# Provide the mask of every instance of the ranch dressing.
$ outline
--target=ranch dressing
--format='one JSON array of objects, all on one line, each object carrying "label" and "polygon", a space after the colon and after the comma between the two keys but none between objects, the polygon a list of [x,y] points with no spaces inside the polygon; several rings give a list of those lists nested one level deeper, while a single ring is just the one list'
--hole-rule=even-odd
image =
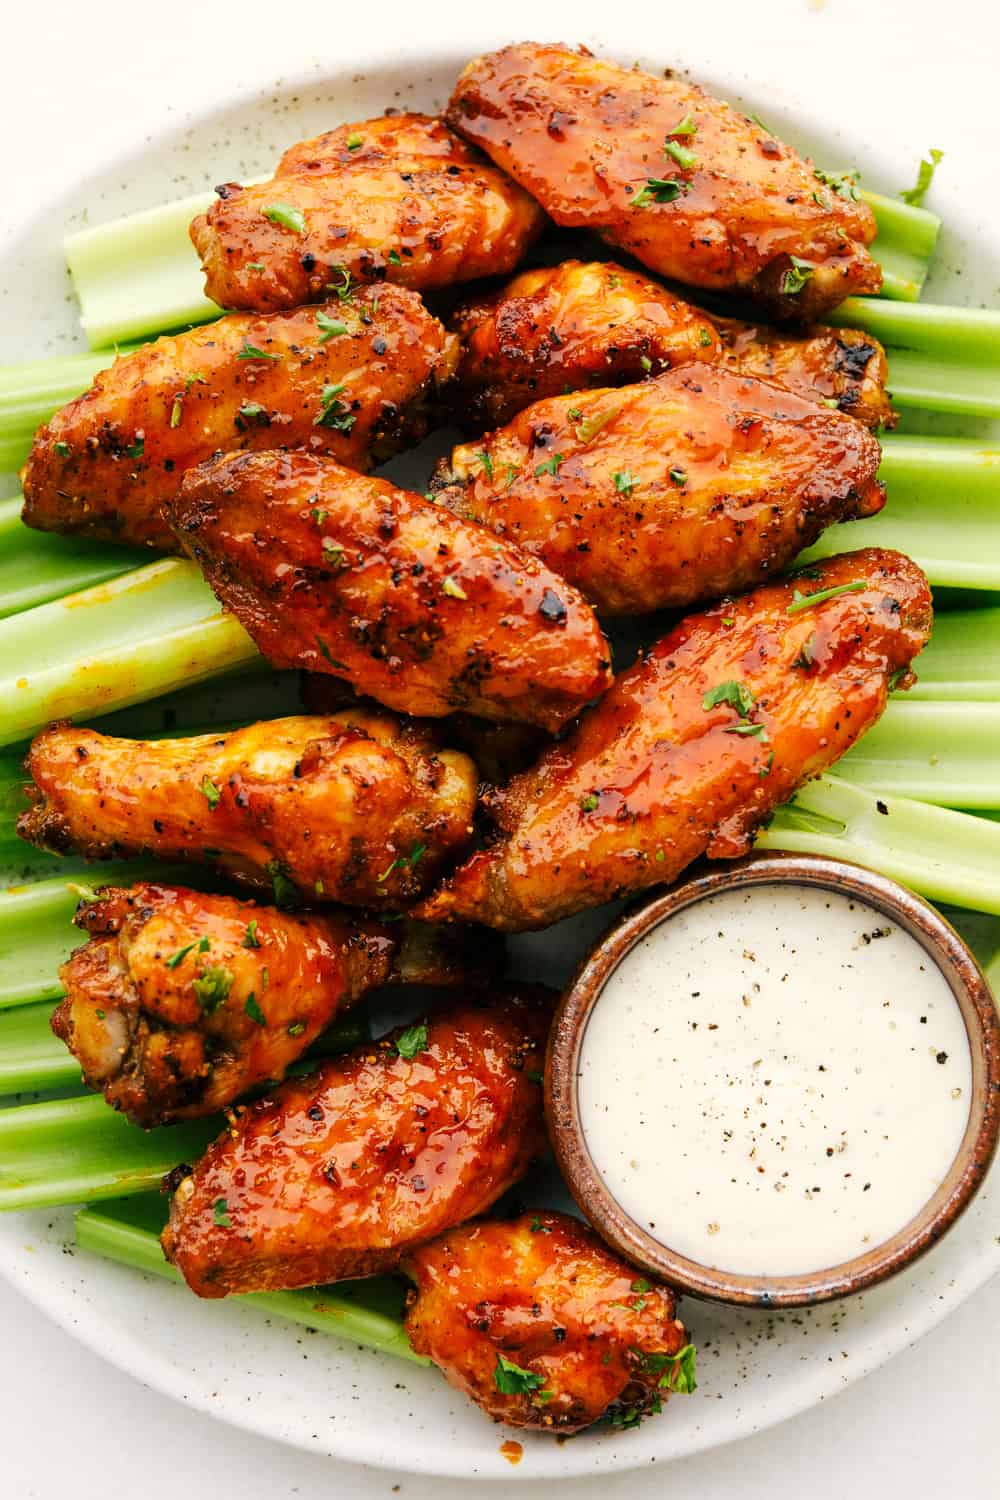
[{"label": "ranch dressing", "polygon": [[950,987],[927,951],[889,917],[860,901],[822,888],[786,882],[727,891],[692,904],[653,929],[619,964],[590,1015],[580,1053],[579,1096],[584,1133],[595,1167],[626,1213],[668,1247],[711,1268],[754,1275],[792,1275],[825,1269],[876,1247],[905,1225],[931,1197],[954,1159],[970,1115],[971,1057],[965,1027]]}]

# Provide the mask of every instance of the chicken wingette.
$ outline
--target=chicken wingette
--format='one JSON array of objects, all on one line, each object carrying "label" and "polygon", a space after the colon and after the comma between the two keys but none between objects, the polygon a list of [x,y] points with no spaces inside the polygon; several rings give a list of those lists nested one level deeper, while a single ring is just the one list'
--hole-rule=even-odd
[{"label": "chicken wingette", "polygon": [[545,1148],[541,1074],[552,997],[534,990],[463,1007],[399,1030],[383,1040],[322,1064],[315,1073],[288,1082],[243,1110],[176,1187],[162,1247],[196,1293],[204,1297],[314,1285],[393,1270],[404,1254],[445,1230],[488,1209]]},{"label": "chicken wingette", "polygon": [[411,492],[304,454],[264,454],[217,460],[190,472],[170,513],[178,534],[223,603],[230,609],[273,665],[334,674],[381,703],[410,714],[439,718],[461,708],[485,718],[528,722],[554,730],[611,683],[609,649],[591,607],[560,577],[510,543]]},{"label": "chicken wingette", "polygon": [[225,307],[270,311],[325,299],[333,290],[348,301],[357,282],[386,281],[421,291],[513,270],[542,227],[545,217],[533,199],[438,119],[411,112],[346,125],[286,150],[271,180],[251,187],[230,183],[218,188],[219,200],[192,222],[190,234],[204,266],[206,295]]},{"label": "chicken wingette", "polygon": [[637,385],[549,398],[526,408],[508,425],[458,448],[439,465],[433,484],[439,502],[527,551],[575,586],[605,616],[637,614],[687,606],[750,587],[787,566],[832,523],[874,514],[885,501],[876,476],[880,458],[879,442],[864,426],[840,412],[823,408],[777,386],[709,365],[686,366]]},{"label": "chicken wingette", "polygon": [[525,1214],[511,1222],[483,1221],[452,1230],[408,1255],[402,1269],[417,1285],[410,1297],[405,1327],[415,1350],[430,1357],[452,1383],[498,1422],[568,1434],[606,1417],[615,1425],[633,1428],[645,1415],[658,1412],[671,1392],[691,1393],[695,1388],[695,1354],[668,1287],[648,1281],[609,1251],[589,1228],[565,1214],[544,1211]]},{"label": "chicken wingette", "polygon": [[803,781],[831,767],[882,714],[891,686],[906,686],[911,662],[929,639],[932,620],[930,589],[918,566],[899,553],[868,548],[828,560],[788,579],[687,618],[617,680],[611,691],[583,716],[572,733],[490,801],[500,832],[495,845],[472,855],[417,912],[427,921],[456,916],[509,930],[537,929],[589,906],[673,880],[697,857],[732,858],[748,852],[756,829]]},{"label": "chicken wingette", "polygon": [[325,717],[289,717],[226,732],[150,742],[112,737],[87,729],[57,724],[35,737],[28,756],[33,806],[19,817],[19,836],[57,853],[73,851],[95,860],[146,854],[213,865],[244,884],[273,890],[280,906],[301,894],[311,902],[383,907],[403,906],[429,887],[446,859],[457,854],[470,837],[477,782],[474,765],[464,754],[441,748],[426,726],[402,722],[385,711],[362,706]]},{"label": "chicken wingette", "polygon": [[854,329],[814,328],[802,334],[712,316],[686,303],[649,278],[613,262],[570,262],[524,271],[498,291],[463,302],[448,321],[463,343],[463,352],[449,396],[461,420],[476,430],[503,424],[537,399],[583,389],[633,383],[685,363],[715,364],[775,382],[809,400],[846,411],[872,428],[892,424],[895,418],[885,388],[887,369],[884,351],[875,339]]},{"label": "chicken wingette", "polygon": [[558,225],[592,229],[657,272],[687,285],[748,293],[782,316],[812,320],[850,295],[879,291],[882,272],[867,250],[877,233],[874,215],[847,180],[831,180],[759,124],[682,78],[654,76],[557,45],[521,44],[476,58],[461,75],[446,113],[447,121],[533,195]]},{"label": "chicken wingette", "polygon": [[387,982],[443,984],[463,982],[475,974],[470,949],[441,942],[441,930],[406,922],[383,923],[351,913],[298,914],[218,894],[144,882],[129,888],[109,888],[80,908],[75,920],[91,936],[59,970],[67,994],[52,1014],[52,1028],[79,1061],[86,1083],[135,1123],[148,1127],[216,1113],[256,1086],[283,1078],[288,1068],[341,1013],[368,991]]},{"label": "chicken wingette", "polygon": [[235,315],[152,343],[121,357],[98,375],[89,390],[59,410],[38,432],[22,475],[25,523],[33,527],[174,551],[178,545],[160,509],[175,493],[185,470],[219,452],[301,447],[363,471],[427,432],[429,410],[454,366],[458,345],[415,294],[400,288],[360,289],[351,299],[269,316]]}]

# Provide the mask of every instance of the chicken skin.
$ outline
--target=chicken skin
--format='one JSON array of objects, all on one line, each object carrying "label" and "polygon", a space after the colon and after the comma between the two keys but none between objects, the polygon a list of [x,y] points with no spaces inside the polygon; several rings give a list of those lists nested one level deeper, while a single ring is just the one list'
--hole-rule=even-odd
[{"label": "chicken skin", "polygon": [[185,470],[219,452],[299,447],[333,456],[348,467],[364,470],[426,434],[429,408],[453,369],[458,345],[413,293],[400,288],[360,289],[352,299],[270,316],[236,315],[156,341],[120,358],[97,376],[90,390],[60,409],[38,432],[22,475],[25,523],[33,527],[172,551],[178,547],[160,506],[174,495]]},{"label": "chicken skin", "polygon": [[545,1144],[540,1071],[553,996],[533,990],[442,1014],[323,1064],[313,1075],[288,1081],[266,1098],[245,1108],[176,1188],[162,1247],[196,1294],[203,1297],[308,1286],[392,1270],[409,1250],[486,1209],[524,1173]]},{"label": "chicken skin", "polygon": [[59,970],[67,995],[52,1014],[52,1028],[79,1060],[86,1083],[136,1124],[149,1127],[216,1113],[256,1086],[281,1079],[289,1067],[343,1011],[368,991],[389,981],[441,984],[463,981],[471,973],[463,947],[441,944],[441,930],[404,922],[382,923],[346,912],[300,915],[221,895],[145,882],[130,888],[106,888],[95,901],[82,906],[75,919],[91,936]]},{"label": "chicken skin", "polygon": [[471,760],[456,751],[440,750],[426,726],[404,723],[384,711],[362,706],[325,717],[289,717],[228,732],[152,742],[117,738],[69,725],[52,726],[34,739],[26,764],[35,784],[27,790],[35,803],[17,822],[20,837],[57,853],[73,851],[95,860],[146,854],[213,865],[244,884],[273,889],[279,906],[293,904],[301,891],[311,901],[394,908],[411,902],[433,882],[444,860],[460,851],[470,836],[478,780]]},{"label": "chicken skin", "polygon": [[356,282],[386,281],[422,292],[485,276],[510,273],[541,229],[545,216],[532,199],[437,118],[403,112],[344,126],[286,150],[271,181],[254,186],[224,185],[215,204],[191,223],[190,235],[204,267],[206,295],[224,307],[270,311],[325,299],[333,289],[348,300]]},{"label": "chicken skin", "polygon": [[883,713],[891,683],[906,685],[910,663],[929,638],[932,620],[930,589],[918,566],[899,553],[872,548],[836,557],[785,580],[686,619],[617,680],[612,690],[583,716],[572,733],[491,800],[501,834],[493,847],[475,854],[415,913],[432,922],[454,915],[512,931],[540,928],[589,906],[675,880],[696,857],[733,858],[748,852],[756,828],[804,781],[831,767]]},{"label": "chicken skin", "polygon": [[638,385],[550,398],[530,406],[505,427],[458,448],[440,464],[433,485],[440,503],[509,539],[577,587],[604,616],[627,615],[683,607],[747,588],[785,567],[831,523],[877,513],[885,499],[876,475],[881,452],[875,436],[848,415],[818,407],[779,387],[709,366],[684,367]]},{"label": "chicken skin", "polygon": [[610,652],[591,608],[564,580],[508,542],[385,480],[362,476],[303,454],[225,458],[190,472],[172,509],[174,527],[221,601],[231,610],[272,665],[333,673],[376,701],[414,715],[439,717],[461,708],[485,718],[533,723],[553,731],[611,683]]},{"label": "chicken skin", "polygon": [[685,80],[650,76],[559,45],[521,44],[479,57],[461,75],[446,113],[447,121],[533,195],[558,225],[593,230],[658,273],[691,286],[747,293],[781,316],[812,321],[850,295],[879,292],[882,271],[867,251],[877,232],[874,213],[846,184],[840,192],[813,165],[749,118]]},{"label": "chicken skin", "polygon": [[634,1269],[609,1252],[590,1229],[568,1215],[542,1211],[508,1222],[484,1221],[455,1229],[408,1255],[402,1269],[416,1282],[405,1324],[414,1350],[430,1357],[452,1383],[498,1422],[569,1434],[608,1416],[614,1425],[633,1427],[672,1393],[695,1390],[694,1353],[669,1288],[638,1277]]},{"label": "chicken skin", "polygon": [[888,365],[879,342],[856,330],[815,328],[802,335],[709,315],[674,296],[652,280],[615,263],[569,261],[523,272],[493,295],[464,302],[448,320],[464,347],[451,397],[461,419],[477,431],[506,423],[533,401],[571,391],[633,383],[685,363],[721,364],[734,371],[774,382],[808,400],[845,410],[868,426],[893,425],[894,415],[885,390]]}]

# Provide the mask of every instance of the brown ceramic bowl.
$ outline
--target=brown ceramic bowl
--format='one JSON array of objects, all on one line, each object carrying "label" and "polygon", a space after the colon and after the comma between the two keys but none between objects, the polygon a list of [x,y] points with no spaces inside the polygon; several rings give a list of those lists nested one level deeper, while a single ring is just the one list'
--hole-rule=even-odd
[{"label": "brown ceramic bowl", "polygon": [[[545,1075],[546,1108],[551,1139],[562,1173],[577,1203],[599,1234],[628,1260],[687,1294],[731,1303],[772,1307],[792,1307],[822,1302],[862,1291],[910,1265],[949,1229],[977,1192],[993,1156],[1000,1128],[1000,1024],[990,987],[968,947],[935,908],[895,882],[853,864],[823,857],[780,853],[756,855],[690,879],[620,918],[586,959],[559,1005],[550,1038]],[[891,1238],[862,1255],[814,1273],[772,1277],[720,1271],[678,1254],[656,1239],[622,1209],[595,1168],[584,1137],[578,1099],[579,1056],[588,1020],[612,972],[637,942],[679,910],[707,896],[753,884],[788,882],[817,886],[860,899],[889,916],[923,946],[950,984],[966,1027],[972,1059],[972,1095],[967,1129],[947,1175],[922,1210]]]}]

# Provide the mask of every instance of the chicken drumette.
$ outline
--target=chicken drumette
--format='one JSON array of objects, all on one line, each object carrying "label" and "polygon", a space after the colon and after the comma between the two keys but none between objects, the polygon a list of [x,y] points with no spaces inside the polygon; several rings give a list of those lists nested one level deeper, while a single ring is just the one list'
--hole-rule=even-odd
[{"label": "chicken drumette", "polygon": [[898,686],[931,633],[930,587],[917,565],[897,552],[868,549],[833,558],[794,577],[689,617],[626,672],[565,740],[549,749],[536,765],[491,799],[500,834],[494,846],[473,855],[418,912],[428,921],[457,916],[509,930],[537,929],[589,906],[673,880],[699,855],[728,859],[748,852],[755,830],[803,781],[829,768],[882,714],[892,682]]},{"label": "chicken drumette", "polygon": [[447,111],[448,122],[535,196],[557,224],[594,230],[661,274],[693,286],[747,292],[784,316],[813,319],[849,295],[879,291],[882,271],[867,251],[876,234],[875,216],[846,180],[833,182],[759,124],[681,78],[656,77],[556,45],[521,44],[479,57],[461,75]]},{"label": "chicken drumette", "polygon": [[23,473],[24,521],[34,527],[177,551],[177,542],[160,509],[175,493],[185,470],[219,452],[298,447],[329,455],[361,471],[427,432],[428,409],[454,366],[458,345],[413,293],[394,287],[359,289],[351,299],[269,316],[236,315],[157,341],[121,357],[97,376],[91,389],[58,411],[38,432]]},{"label": "chicken drumette", "polygon": [[339,1014],[368,991],[388,981],[438,984],[462,982],[475,972],[466,946],[442,944],[440,931],[409,922],[382,923],[347,912],[301,915],[221,895],[145,882],[129,888],[109,888],[79,910],[76,920],[91,936],[60,969],[67,994],[52,1016],[52,1028],[79,1060],[86,1082],[135,1123],[148,1127],[216,1113],[261,1083],[277,1081]]},{"label": "chicken drumette", "polygon": [[270,454],[219,460],[189,472],[171,514],[178,533],[221,600],[236,616],[272,664],[336,674],[360,692],[401,711],[435,718],[463,708],[485,718],[528,722],[554,730],[611,683],[609,649],[592,610],[574,588],[511,543],[385,480],[357,475],[337,465],[301,454]]},{"label": "chicken drumette", "polygon": [[521,1176],[545,1145],[540,1072],[553,996],[533,990],[465,1007],[410,1026],[322,1065],[314,1074],[285,1083],[268,1097],[246,1107],[177,1186],[163,1240],[164,1252],[199,1296],[301,1287],[395,1269],[403,1255],[441,1232],[484,1211]]},{"label": "chicken drumette", "polygon": [[736,372],[771,380],[813,402],[836,406],[871,427],[893,424],[894,415],[884,388],[888,373],[884,351],[875,339],[852,329],[815,328],[802,334],[712,316],[684,302],[647,277],[612,262],[568,262],[522,272],[499,291],[460,304],[448,322],[464,343],[451,398],[461,419],[475,429],[506,423],[533,401],[571,391],[636,382],[686,363],[722,364]]},{"label": "chicken drumette", "polygon": [[474,764],[462,753],[439,749],[427,726],[402,722],[384,711],[362,706],[325,717],[291,717],[228,732],[152,742],[116,738],[73,726],[54,726],[35,737],[28,758],[34,805],[18,819],[20,837],[56,852],[76,851],[94,860],[144,854],[211,864],[248,885],[273,888],[279,905],[295,898],[297,888],[311,901],[389,908],[405,904],[427,889],[448,856],[457,853],[471,836],[477,781]]},{"label": "chicken drumette", "polygon": [[636,385],[550,398],[528,407],[506,426],[459,448],[440,465],[433,484],[442,503],[520,546],[577,587],[605,615],[635,614],[685,606],[747,588],[785,567],[830,524],[878,512],[884,495],[876,476],[881,452],[876,438],[852,417],[817,406],[777,386],[711,366],[688,366]]},{"label": "chicken drumette", "polygon": [[436,118],[403,112],[344,126],[286,150],[272,179],[256,186],[223,185],[217,203],[192,222],[190,234],[205,269],[207,295],[224,307],[269,311],[324,299],[332,290],[349,299],[356,281],[386,281],[422,291],[484,276],[510,273],[541,229],[545,217],[532,198]]},{"label": "chicken drumette", "polygon": [[604,1417],[621,1426],[635,1426],[644,1414],[658,1411],[669,1393],[694,1391],[694,1350],[676,1313],[675,1299],[667,1286],[652,1284],[610,1253],[585,1225],[563,1214],[541,1211],[510,1222],[484,1221],[453,1230],[407,1256],[402,1269],[416,1282],[405,1324],[415,1351],[429,1356],[450,1381],[496,1420],[517,1426],[572,1433]]}]

